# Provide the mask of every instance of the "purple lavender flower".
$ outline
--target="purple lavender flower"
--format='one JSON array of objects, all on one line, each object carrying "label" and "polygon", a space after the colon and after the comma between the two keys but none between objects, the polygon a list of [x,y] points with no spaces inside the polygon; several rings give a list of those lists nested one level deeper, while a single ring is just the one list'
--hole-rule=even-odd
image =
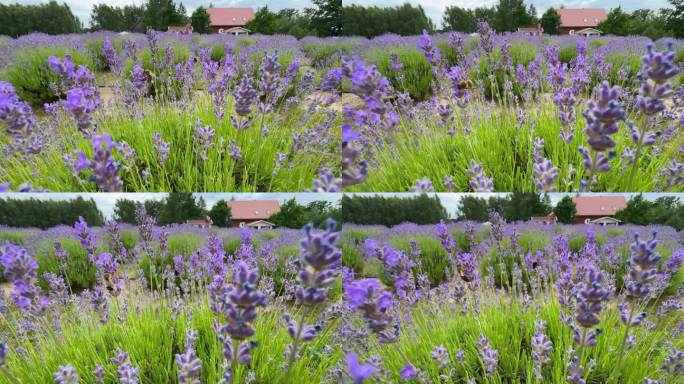
[{"label": "purple lavender flower", "polygon": [[493,182],[493,178],[488,178],[484,171],[483,165],[476,163],[475,160],[471,160],[471,168],[466,172],[470,178],[469,184],[473,191],[478,192],[492,192],[494,188]]},{"label": "purple lavender flower", "polygon": [[200,376],[202,371],[202,362],[197,356],[194,345],[197,335],[195,331],[189,328],[186,335],[186,348],[184,353],[175,355],[175,360],[177,367],[178,384],[201,384]]},{"label": "purple lavender flower", "polygon": [[[342,175],[341,186],[342,188],[361,183],[367,178],[367,161],[357,161],[361,154],[361,150],[354,144],[360,142],[360,137],[358,132],[354,131],[349,124],[342,124],[342,143],[341,147],[342,161]],[[326,190],[329,192],[335,192],[332,190]]]},{"label": "purple lavender flower", "polygon": [[441,53],[432,40],[429,35],[427,31],[424,30],[418,41],[418,49],[422,52],[425,57],[427,61],[433,68],[433,73],[437,74],[436,72],[441,60]]},{"label": "purple lavender flower", "polygon": [[635,234],[635,240],[631,247],[632,252],[629,263],[629,278],[626,285],[627,294],[631,297],[639,299],[645,298],[653,290],[652,281],[657,278],[658,267],[661,257],[655,250],[658,244],[656,237],[656,233],[654,230],[652,237],[649,241],[643,241],[639,240],[638,234]]},{"label": "purple lavender flower", "polygon": [[215,131],[211,126],[207,125],[203,127],[199,118],[195,123],[194,136],[195,140],[200,144],[200,149],[196,149],[202,159],[206,161],[208,159],[207,154],[207,150],[214,145],[214,141]]},{"label": "purple lavender flower", "polygon": [[439,364],[439,369],[443,369],[449,366],[450,362],[449,355],[447,349],[441,345],[434,348],[431,352],[431,358]]},{"label": "purple lavender flower", "polygon": [[348,372],[352,379],[354,384],[362,384],[365,380],[369,379],[376,373],[377,369],[373,365],[369,363],[361,364],[356,354],[352,352],[346,355],[346,363],[347,361]]},{"label": "purple lavender flower", "polygon": [[533,181],[536,189],[540,192],[552,192],[556,191],[556,183],[559,173],[558,169],[554,167],[550,160],[543,157],[544,140],[538,137],[534,142],[534,148],[532,157],[533,161],[532,169],[533,173]]},{"label": "purple lavender flower", "polygon": [[112,151],[115,147],[116,143],[112,141],[110,135],[106,133],[101,136],[95,135],[92,137],[91,142],[94,154],[92,160],[89,160],[85,154],[79,150],[76,151],[77,161],[74,167],[74,172],[79,173],[89,167],[92,172],[91,178],[102,192],[118,192],[123,188],[123,184],[118,174],[121,167],[112,155]]},{"label": "purple lavender flower", "polygon": [[160,132],[155,132],[153,137],[154,145],[155,150],[158,154],[160,165],[163,167],[166,162],[169,158],[170,154],[170,144],[162,139]]},{"label": "purple lavender flower", "polygon": [[40,138],[41,136],[37,129],[36,118],[29,104],[25,102],[20,101],[13,86],[6,82],[0,82],[0,121],[5,123],[5,130],[12,138],[11,150],[25,151],[31,154],[39,153],[43,146],[40,140],[34,146],[32,143],[32,138]]},{"label": "purple lavender flower", "polygon": [[391,343],[397,340],[398,334],[398,327],[391,328],[394,320],[391,312],[393,305],[392,295],[389,291],[385,290],[381,292],[380,286],[380,281],[376,279],[363,279],[345,285],[344,287],[346,300],[352,310],[361,310],[367,322],[368,327],[377,335],[381,343]]},{"label": "purple lavender flower", "polygon": [[92,115],[99,105],[99,99],[94,99],[88,96],[88,91],[82,88],[73,88],[67,92],[66,100],[64,105],[66,110],[72,114],[76,120],[79,131],[83,133],[84,137],[90,137],[89,128],[93,122]]},{"label": "purple lavender flower", "polygon": [[543,382],[543,377],[542,372],[543,366],[551,361],[551,357],[550,355],[553,348],[553,345],[551,341],[544,332],[546,325],[544,321],[540,320],[536,322],[536,332],[531,341],[532,349],[532,358],[534,362],[534,372],[536,377],[539,382]]},{"label": "purple lavender flower", "polygon": [[117,375],[120,384],[138,384],[138,369],[133,367],[130,360],[128,352],[124,352],[117,348],[115,355],[111,360],[112,363],[117,366]]},{"label": "purple lavender flower", "polygon": [[239,85],[235,90],[233,95],[235,99],[235,111],[237,115],[243,117],[248,116],[251,112],[252,106],[256,103],[258,95],[257,91],[253,88],[253,80],[247,76],[243,76]]},{"label": "purple lavender flower", "polygon": [[488,338],[481,334],[480,339],[476,344],[478,348],[478,356],[480,357],[482,365],[487,376],[487,377],[491,377],[496,373],[498,362],[498,351],[490,347]]},{"label": "purple lavender flower", "polygon": [[56,384],[78,384],[79,380],[76,370],[71,364],[68,364],[64,366],[59,366],[58,370],[54,373],[53,377]]},{"label": "purple lavender flower", "polygon": [[400,378],[403,380],[410,380],[416,377],[417,373],[416,369],[411,363],[407,363],[400,371]]},{"label": "purple lavender flower", "polygon": [[410,191],[415,192],[419,192],[423,193],[428,192],[435,192],[433,184],[429,178],[428,177],[424,177],[424,178],[417,180],[415,184]]},{"label": "purple lavender flower", "polygon": [[13,283],[14,288],[10,296],[17,307],[21,310],[33,315],[38,315],[42,313],[46,310],[49,303],[48,299],[41,295],[41,290],[37,283],[37,273],[38,265],[31,257],[24,248],[14,245],[7,241],[4,246],[0,247],[0,263],[3,267],[3,272],[5,279]]},{"label": "purple lavender flower", "polygon": [[561,125],[560,136],[565,143],[568,144],[573,140],[573,126],[576,120],[575,106],[576,100],[572,88],[564,88],[563,90],[554,94],[553,99],[554,104],[558,107],[558,115]]}]

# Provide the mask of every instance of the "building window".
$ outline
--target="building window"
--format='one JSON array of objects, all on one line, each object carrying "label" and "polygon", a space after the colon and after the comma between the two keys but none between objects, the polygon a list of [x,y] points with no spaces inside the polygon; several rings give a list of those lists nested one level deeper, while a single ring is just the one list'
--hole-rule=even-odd
[{"label": "building window", "polygon": [[570,30],[569,33],[570,35],[574,35],[575,33],[575,31],[574,30]]},{"label": "building window", "polygon": [[244,228],[245,226],[245,222],[240,222],[239,225],[240,228]]},{"label": "building window", "polygon": [[218,31],[219,34],[223,34],[224,33],[224,29],[222,28],[221,27]]}]

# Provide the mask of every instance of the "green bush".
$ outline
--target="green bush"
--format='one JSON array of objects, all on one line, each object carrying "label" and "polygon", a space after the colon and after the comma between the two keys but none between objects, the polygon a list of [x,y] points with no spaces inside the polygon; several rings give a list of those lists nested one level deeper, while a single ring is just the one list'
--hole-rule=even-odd
[{"label": "green bush", "polygon": [[346,241],[343,241],[339,244],[342,251],[342,265],[346,267],[350,268],[356,273],[362,273],[364,269],[364,264],[363,255],[361,251],[357,247]]},{"label": "green bush", "polygon": [[420,235],[409,238],[405,236],[394,236],[388,239],[388,244],[410,255],[411,253],[410,240],[414,240],[421,252],[418,259],[420,266],[415,270],[421,273],[426,273],[430,282],[431,286],[437,286],[446,281],[446,271],[450,266],[445,249],[442,247],[441,242],[432,236],[424,235]]},{"label": "green bush", "polygon": [[17,245],[24,245],[26,238],[31,234],[27,231],[0,231],[0,245],[4,244],[7,240]]},{"label": "green bush", "polygon": [[[384,48],[370,50],[365,58],[368,62],[375,65],[380,73],[387,78],[395,89],[401,91],[408,91],[409,95],[415,100],[420,101],[427,100],[430,96],[432,92],[432,83],[435,79],[431,66],[427,61],[422,53],[416,49],[410,48]],[[392,71],[390,56],[392,52],[396,53],[399,60],[403,66],[402,70],[398,72]],[[401,80],[399,74],[404,77]]]},{"label": "green bush", "polygon": [[[500,68],[493,71],[489,68],[489,61],[483,56],[479,61],[474,72],[469,75],[474,78],[482,82],[485,92],[485,97],[489,99],[502,98],[505,70]],[[526,66],[536,58],[537,53],[535,48],[532,44],[524,42],[516,42],[511,44],[509,51],[514,72],[519,64]],[[516,96],[520,96],[521,92],[521,88],[515,81],[515,73],[507,73],[508,79],[514,83],[513,91]],[[502,52],[500,48],[496,48],[492,53],[491,58],[491,63],[496,63],[502,58]]]},{"label": "green bush", "polygon": [[40,48],[25,48],[18,51],[12,60],[4,75],[7,81],[13,85],[21,99],[33,105],[40,105],[57,100],[62,96],[54,93],[51,84],[60,84],[59,77],[48,67],[48,57],[53,56],[61,58],[67,54],[71,55],[71,60],[77,65],[84,65],[93,71],[94,65],[92,58],[83,51],[68,50],[64,48],[38,47]]},{"label": "green bush", "polygon": [[[60,266],[61,261],[55,256],[55,249],[53,243],[53,239],[45,239],[39,244],[37,253],[34,258],[39,266],[37,272],[39,285],[44,289],[48,289],[48,285],[44,277],[44,273],[49,272],[63,277],[66,284],[74,291],[93,288],[96,284],[96,269],[89,259],[87,251],[81,246],[79,241],[70,237],[62,237],[57,239],[61,244],[63,249],[67,252],[66,265],[66,274]],[[107,252],[107,250],[98,248],[96,253]]]},{"label": "green bush", "polygon": [[[138,58],[140,59],[142,68],[149,73],[152,74],[149,89],[149,94],[167,99],[176,99],[182,86],[176,78],[174,65],[168,68],[154,68],[151,51],[148,49],[138,51]],[[173,64],[186,63],[190,55],[190,49],[185,45],[178,43],[170,43],[168,44],[173,54]],[[136,64],[136,60],[128,58],[124,64],[123,71],[123,76],[130,79],[130,73]],[[156,60],[159,64],[164,61],[165,51],[165,47],[160,47],[156,54]],[[163,81],[164,78],[169,78],[170,82]]]},{"label": "green bush", "polygon": [[[95,69],[101,71],[110,70],[108,61],[102,50],[104,46],[105,36],[99,36],[91,39],[85,42],[85,47],[93,58]],[[123,49],[124,39],[109,36],[110,41],[116,52],[120,54]]]},{"label": "green bush", "polygon": [[593,48],[599,48],[604,46],[607,45],[608,42],[606,40],[602,39],[593,39],[589,41],[589,46]]},{"label": "green bush", "polygon": [[558,56],[560,62],[568,64],[577,56],[576,47],[575,43],[570,45],[565,45],[560,48]]},{"label": "green bush", "polygon": [[[352,49],[355,44],[348,42],[322,43],[324,42],[316,41],[302,45],[302,49],[311,62],[311,65],[316,68],[326,68],[331,66],[332,62],[332,58],[339,54],[345,55],[349,55]],[[339,63],[339,59],[334,62]]]}]

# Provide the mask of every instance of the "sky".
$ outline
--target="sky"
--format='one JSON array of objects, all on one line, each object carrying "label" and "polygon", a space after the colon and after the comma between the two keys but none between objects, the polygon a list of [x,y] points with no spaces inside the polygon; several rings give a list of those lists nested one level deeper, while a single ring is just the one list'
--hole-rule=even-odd
[{"label": "sky", "polygon": [[[42,200],[69,200],[80,196],[86,199],[93,199],[102,213],[108,218],[113,218],[115,204],[118,199],[125,198],[131,200],[142,202],[148,200],[160,200],[166,197],[167,193],[7,193],[0,195],[1,198],[5,197],[17,199],[28,199],[32,198]],[[281,204],[293,198],[303,206],[313,201],[328,201],[334,204],[339,203],[342,195],[334,193],[318,194],[320,193],[194,193],[196,198],[202,197],[205,201],[208,209],[221,199],[225,200],[229,200],[234,197],[237,200],[253,200],[257,199],[278,200]]]},{"label": "sky", "polygon": [[[567,8],[603,8],[608,9],[621,6],[623,10],[631,12],[641,8],[658,9],[668,7],[669,4],[667,0],[524,0],[525,4],[533,4],[538,12],[539,16],[550,7],[559,7],[563,5]],[[426,12],[427,16],[431,18],[437,27],[441,27],[441,22],[443,13],[446,6],[457,6],[465,8],[472,8],[484,6],[491,6],[499,2],[497,0],[411,0],[410,3],[414,5],[420,4]],[[394,6],[404,4],[408,0],[343,0],[343,4],[375,5],[380,6]]]},{"label": "sky", "polygon": [[[478,197],[487,199],[490,197],[500,195],[507,195],[508,193],[435,193],[438,197],[445,208],[450,218],[456,218],[459,214],[458,206],[461,198],[470,195],[475,195]],[[679,197],[681,201],[684,201],[684,194],[680,193],[643,193],[644,198],[648,200],[653,201],[660,197],[667,196],[674,196]],[[403,196],[408,197],[420,195],[418,193],[350,193],[347,195],[359,195],[370,196],[374,195],[393,196]],[[549,193],[549,197],[554,207],[565,195],[575,196],[577,193]],[[597,195],[605,196],[606,195],[623,195],[629,200],[632,196],[639,195],[636,193],[583,193],[582,196]]]},{"label": "sky", "polygon": [[[200,6],[208,7],[211,3],[214,7],[252,7],[255,11],[259,8],[268,5],[269,9],[278,10],[285,8],[303,9],[307,7],[312,7],[311,0],[175,0],[176,3],[182,3],[185,7],[189,14]],[[105,3],[111,6],[138,5],[144,4],[147,0],[58,0],[59,3],[66,2],[70,7],[73,13],[77,16],[86,27],[90,25],[90,15],[93,5]],[[38,4],[43,3],[48,0],[8,0],[12,3],[29,4]],[[2,0],[3,4],[6,1]]]}]

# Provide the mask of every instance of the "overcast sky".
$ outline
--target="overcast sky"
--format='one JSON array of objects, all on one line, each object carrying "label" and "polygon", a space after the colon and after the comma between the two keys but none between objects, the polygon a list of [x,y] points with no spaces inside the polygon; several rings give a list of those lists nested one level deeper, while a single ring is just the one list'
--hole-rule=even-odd
[{"label": "overcast sky", "polygon": [[[549,7],[559,7],[563,5],[567,8],[604,8],[609,9],[614,7],[621,6],[623,10],[630,11],[642,8],[657,9],[668,7],[669,5],[668,0],[524,0],[525,4],[533,4],[540,16]],[[419,4],[423,7],[426,13],[433,21],[437,27],[441,27],[442,17],[445,7],[454,5],[466,8],[472,8],[484,6],[491,6],[498,3],[498,0],[411,0],[410,3],[414,5]],[[389,6],[401,5],[408,1],[405,0],[343,0],[343,4],[351,4]]]},{"label": "overcast sky", "polygon": [[[33,198],[43,200],[68,200],[80,196],[86,199],[93,199],[102,213],[108,218],[113,217],[115,204],[118,199],[124,198],[135,201],[156,200],[160,200],[166,197],[167,193],[7,193],[5,194],[0,194],[0,198],[7,197],[18,199],[28,199]],[[342,195],[334,193],[318,194],[320,193],[195,193],[196,198],[200,196],[205,200],[208,209],[216,202],[222,199],[229,200],[234,197],[237,200],[254,200],[259,199],[278,200],[282,203],[293,198],[301,204],[307,204],[313,201],[328,201],[335,204],[339,203]]]}]

